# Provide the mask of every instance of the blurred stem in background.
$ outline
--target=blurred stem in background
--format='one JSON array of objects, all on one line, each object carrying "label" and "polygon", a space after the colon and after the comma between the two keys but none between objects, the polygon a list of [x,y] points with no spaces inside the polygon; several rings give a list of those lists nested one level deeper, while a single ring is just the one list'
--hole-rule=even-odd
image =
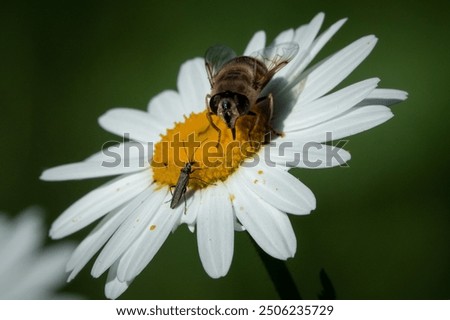
[{"label": "blurred stem in background", "polygon": [[250,237],[254,246],[266,269],[275,287],[275,288],[281,299],[286,300],[300,300],[302,299],[298,289],[291,275],[289,270],[286,265],[285,261],[276,259],[270,256],[264,252],[254,240]]}]

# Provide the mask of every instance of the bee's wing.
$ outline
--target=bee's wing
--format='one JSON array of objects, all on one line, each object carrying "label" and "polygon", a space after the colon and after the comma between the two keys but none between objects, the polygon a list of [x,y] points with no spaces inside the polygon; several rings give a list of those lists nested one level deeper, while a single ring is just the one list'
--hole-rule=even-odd
[{"label": "bee's wing", "polygon": [[220,45],[210,47],[205,54],[205,63],[208,76],[211,86],[213,86],[213,77],[217,74],[224,64],[232,59],[236,56],[235,52],[230,48],[226,46]]},{"label": "bee's wing", "polygon": [[282,43],[275,45],[270,46],[263,49],[250,54],[251,57],[255,58],[264,63],[268,70],[267,74],[265,76],[261,81],[262,85],[265,85],[274,75],[277,72],[281,69],[295,57],[299,50],[298,44],[293,42],[289,42],[285,43]]}]

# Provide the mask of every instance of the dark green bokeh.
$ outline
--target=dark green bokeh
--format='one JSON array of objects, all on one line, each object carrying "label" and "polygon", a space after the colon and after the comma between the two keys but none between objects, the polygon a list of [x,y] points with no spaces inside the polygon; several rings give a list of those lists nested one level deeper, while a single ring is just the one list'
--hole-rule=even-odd
[{"label": "dark green bokeh", "polygon": [[[350,19],[319,55],[324,57],[366,34],[376,34],[380,40],[372,54],[342,85],[376,76],[381,78],[380,86],[406,90],[411,95],[406,102],[393,107],[395,117],[386,124],[351,138],[346,147],[352,154],[349,168],[293,171],[316,194],[318,206],[311,215],[291,218],[299,241],[296,257],[287,263],[304,299],[315,299],[322,290],[319,275],[323,267],[333,283],[338,299],[450,299],[449,166],[449,103],[447,86],[449,82],[449,8],[440,1],[413,2],[409,1],[232,1],[153,1],[113,3],[105,1],[41,1],[9,2],[2,5],[2,16],[0,20],[2,76],[0,135],[2,146],[0,161],[0,209],[14,214],[30,204],[42,205],[47,211],[49,224],[69,205],[106,179],[72,182],[42,182],[37,179],[44,168],[81,160],[100,149],[104,142],[118,138],[100,129],[96,119],[111,107],[122,106],[144,109],[150,98],[164,89],[175,88],[178,69],[182,62],[202,54],[211,44],[224,43],[242,52],[254,31],[265,29],[270,40],[280,31],[306,23],[320,10],[326,13],[325,28],[344,16]],[[249,239],[245,234],[236,234],[234,258],[230,272],[225,278],[214,280],[207,276],[199,261],[195,237],[182,225],[166,242],[156,257],[121,298],[128,299],[277,299],[273,285]],[[102,298],[105,278],[93,279],[89,273],[90,264],[65,290],[81,294],[88,298]],[[68,238],[78,241],[86,235],[86,229]]]}]

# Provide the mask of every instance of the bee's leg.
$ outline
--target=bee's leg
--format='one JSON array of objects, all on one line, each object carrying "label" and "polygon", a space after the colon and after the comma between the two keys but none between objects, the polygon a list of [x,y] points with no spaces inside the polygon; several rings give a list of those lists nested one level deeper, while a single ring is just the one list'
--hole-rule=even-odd
[{"label": "bee's leg", "polygon": [[221,129],[216,126],[213,122],[211,117],[212,116],[210,115],[215,113],[208,112],[207,115],[208,120],[210,124],[218,133],[218,138],[216,146],[216,148],[218,148],[220,143],[221,137]]},{"label": "bee's leg", "polygon": [[253,130],[257,127],[258,127],[260,120],[260,113],[258,112],[250,111],[246,114],[248,115],[255,116],[256,118],[253,124],[248,133],[248,137],[250,144],[250,146],[258,150],[260,141],[256,141],[253,137]]},{"label": "bee's leg", "polygon": [[[268,101],[265,106],[262,106],[268,109],[265,112],[268,117],[266,121],[266,126],[270,131],[266,132],[275,135],[279,137],[284,135],[284,133],[273,128],[271,124],[271,120],[273,115],[273,99],[272,94],[270,94],[266,97]],[[270,135],[266,134],[264,142],[265,144],[270,143],[271,138]]]},{"label": "bee's leg", "polygon": [[278,131],[271,126],[270,127],[271,133],[279,137],[283,137],[284,135],[284,133],[279,131]]},{"label": "bee's leg", "polygon": [[256,115],[256,119],[252,127],[249,132],[249,138],[253,141],[252,137],[254,129],[263,126],[264,133],[264,144],[270,143],[270,133],[274,132],[274,131],[270,124],[270,121],[272,117],[273,109],[273,99],[271,93],[267,96],[259,98],[257,102],[254,107],[249,114],[253,113]]},{"label": "bee's leg", "polygon": [[210,95],[208,94],[205,99],[207,108],[208,110],[207,114],[207,118],[210,124],[218,133],[218,138],[216,146],[216,148],[219,146],[221,138],[221,129],[216,126],[212,120],[211,115],[216,113],[214,113],[212,112],[208,103],[208,99],[210,98]]}]

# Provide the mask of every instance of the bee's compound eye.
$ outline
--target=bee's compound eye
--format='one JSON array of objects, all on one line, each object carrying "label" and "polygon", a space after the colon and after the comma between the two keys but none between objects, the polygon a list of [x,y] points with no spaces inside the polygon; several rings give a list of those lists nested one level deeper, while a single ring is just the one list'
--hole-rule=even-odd
[{"label": "bee's compound eye", "polygon": [[210,108],[213,113],[217,113],[218,108],[221,98],[219,95],[215,95],[210,99],[209,104]]},{"label": "bee's compound eye", "polygon": [[247,97],[243,95],[237,94],[235,97],[236,101],[236,105],[238,109],[240,114],[245,114],[249,111],[250,107],[250,105],[249,101]]}]

